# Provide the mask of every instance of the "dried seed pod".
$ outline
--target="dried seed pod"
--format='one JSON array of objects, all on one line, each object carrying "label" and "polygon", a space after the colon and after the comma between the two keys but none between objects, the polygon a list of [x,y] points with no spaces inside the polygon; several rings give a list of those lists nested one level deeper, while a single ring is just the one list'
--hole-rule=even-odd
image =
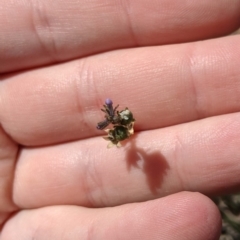
[{"label": "dried seed pod", "polygon": [[134,122],[136,120],[133,117],[133,115],[131,111],[127,108],[124,108],[126,109],[119,112],[117,112],[117,113],[119,117],[120,122],[118,123],[121,125],[127,126]]},{"label": "dried seed pod", "polygon": [[123,126],[117,126],[119,125],[115,126],[114,127],[113,129],[109,129],[105,130],[108,134],[107,136],[103,137],[106,140],[110,141],[110,145],[109,143],[108,147],[109,148],[115,145],[116,146],[120,147],[121,146],[120,142],[130,137],[131,133],[130,134],[129,129]]}]

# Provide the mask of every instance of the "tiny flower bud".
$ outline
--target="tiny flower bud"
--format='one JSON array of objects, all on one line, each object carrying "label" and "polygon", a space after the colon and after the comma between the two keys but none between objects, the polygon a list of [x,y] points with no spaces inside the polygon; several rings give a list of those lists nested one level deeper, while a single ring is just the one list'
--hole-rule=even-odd
[{"label": "tiny flower bud", "polygon": [[113,104],[112,100],[108,98],[105,100],[105,104],[108,105],[108,106]]}]

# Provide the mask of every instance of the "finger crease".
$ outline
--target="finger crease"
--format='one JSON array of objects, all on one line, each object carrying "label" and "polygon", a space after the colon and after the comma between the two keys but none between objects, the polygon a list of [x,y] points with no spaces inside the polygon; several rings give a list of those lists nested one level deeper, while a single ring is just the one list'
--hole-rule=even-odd
[{"label": "finger crease", "polygon": [[[29,1],[31,2],[32,10],[32,27],[38,39],[41,46],[45,51],[52,61],[57,62],[59,61],[58,57],[58,53],[55,38],[53,37],[53,33],[51,29],[51,25],[48,18],[45,10],[44,9],[43,4],[38,1]],[[46,34],[47,36],[45,37],[42,35]]]},{"label": "finger crease", "polygon": [[197,45],[193,44],[194,46],[191,47],[189,57],[188,56],[189,62],[189,85],[192,93],[193,99],[192,97],[193,103],[193,110],[195,111],[196,119],[201,119],[205,117],[205,115],[203,111],[200,106],[199,99],[199,94],[198,90],[196,86],[194,70],[196,63],[194,60],[194,54],[192,48],[193,50],[196,46]]},{"label": "finger crease", "polygon": [[130,1],[126,0],[120,0],[121,4],[124,14],[125,12],[126,19],[128,23],[129,29],[129,33],[134,43],[134,46],[140,46],[139,41],[138,43],[138,39],[134,30],[133,24],[131,19],[130,6]]}]

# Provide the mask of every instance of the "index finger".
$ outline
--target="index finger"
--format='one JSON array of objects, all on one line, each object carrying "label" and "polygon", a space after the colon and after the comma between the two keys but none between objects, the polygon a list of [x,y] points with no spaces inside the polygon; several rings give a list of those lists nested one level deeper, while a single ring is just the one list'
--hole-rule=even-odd
[{"label": "index finger", "polygon": [[194,0],[154,0],[150,1],[144,0],[132,1],[128,0],[120,1],[114,1],[110,0],[100,1],[96,0],[90,1],[70,1],[58,0],[52,1],[44,0],[38,1],[30,0],[17,1],[1,0],[0,25],[1,32],[0,39],[0,73],[14,71],[21,69],[59,62],[105,51],[122,48],[151,45],[175,43],[190,41],[220,36],[229,33],[239,27],[240,11],[240,0],[231,0],[231,4],[225,0]]}]

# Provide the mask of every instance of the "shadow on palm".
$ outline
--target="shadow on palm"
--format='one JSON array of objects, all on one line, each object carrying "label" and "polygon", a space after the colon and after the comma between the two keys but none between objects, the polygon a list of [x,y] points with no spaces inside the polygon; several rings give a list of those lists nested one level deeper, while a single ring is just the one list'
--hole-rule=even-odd
[{"label": "shadow on palm", "polygon": [[136,136],[133,136],[129,142],[125,145],[126,149],[126,157],[127,167],[130,172],[132,168],[138,168],[142,170],[145,174],[147,183],[151,191],[154,195],[157,195],[159,190],[160,190],[163,180],[169,168],[169,166],[165,158],[160,152],[159,150],[152,151],[150,150],[148,151],[142,148],[137,147],[136,142]]}]

